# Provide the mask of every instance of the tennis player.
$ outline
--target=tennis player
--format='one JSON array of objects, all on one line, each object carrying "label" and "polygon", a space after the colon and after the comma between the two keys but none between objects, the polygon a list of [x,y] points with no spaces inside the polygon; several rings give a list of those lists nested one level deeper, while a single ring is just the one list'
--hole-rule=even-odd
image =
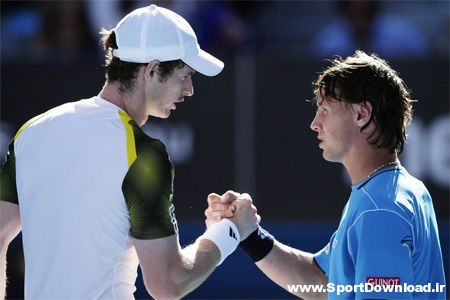
[{"label": "tennis player", "polygon": [[[445,299],[445,281],[441,249],[437,224],[431,196],[422,182],[410,175],[400,163],[399,156],[406,141],[406,127],[412,119],[412,101],[406,85],[396,72],[382,58],[359,51],[345,59],[334,59],[330,67],[320,74],[314,85],[315,99],[317,111],[310,128],[317,133],[318,144],[325,160],[343,164],[350,176],[352,185],[349,199],[342,213],[339,226],[323,249],[314,254],[295,249],[276,241],[272,235],[260,227],[241,243],[241,248],[246,251],[264,273],[283,288],[288,289],[288,285],[314,285],[324,287],[315,292],[298,289],[289,291],[303,298],[360,299]],[[220,220],[230,198],[221,203],[216,201],[205,213],[209,220]],[[327,184],[318,175],[316,181],[318,189]],[[394,292],[393,287],[403,287]]]},{"label": "tennis player", "polygon": [[[177,222],[174,214],[173,195],[174,168],[164,146],[160,141],[145,135],[140,127],[146,122],[149,115],[166,119],[185,98],[194,95],[192,77],[195,71],[211,77],[220,73],[224,66],[221,61],[200,49],[193,29],[182,17],[169,10],[153,5],[133,11],[122,19],[112,31],[102,31],[102,39],[106,54],[106,83],[98,96],[59,106],[30,120],[18,131],[10,145],[6,161],[0,173],[0,299],[4,298],[6,275],[5,260],[8,244],[22,230],[25,261],[25,298],[33,299],[133,299],[138,263],[142,270],[146,288],[154,298],[163,299],[181,298],[202,283],[208,276],[237,246],[239,242],[257,228],[258,220],[249,197],[241,197],[235,204],[234,218],[208,222],[208,230],[193,244],[183,249],[179,245]],[[210,195],[208,201],[212,201],[217,195]]]}]

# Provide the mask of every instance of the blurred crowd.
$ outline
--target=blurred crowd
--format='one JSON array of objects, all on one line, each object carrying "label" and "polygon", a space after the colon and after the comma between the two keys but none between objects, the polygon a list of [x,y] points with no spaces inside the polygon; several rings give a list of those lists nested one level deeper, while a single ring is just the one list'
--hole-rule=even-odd
[{"label": "blurred crowd", "polygon": [[[431,57],[448,59],[449,45],[449,2],[444,1],[250,1],[154,1],[150,2],[173,10],[185,17],[195,29],[202,47],[225,60],[240,51],[251,50],[258,54],[291,59],[327,58],[333,55],[344,56],[353,52],[356,48],[377,53],[386,58],[424,58]],[[137,7],[148,5],[150,1],[112,0],[87,0],[83,1],[1,1],[1,56],[3,62],[26,63],[69,63],[101,61],[103,55],[98,41],[100,28],[111,29],[126,13]]]},{"label": "blurred crowd", "polygon": [[2,60],[18,62],[71,63],[79,61],[94,60],[101,58],[103,54],[99,45],[99,32],[101,28],[112,29],[125,14],[138,7],[145,6],[153,3],[173,10],[184,16],[195,29],[204,49],[213,49],[224,55],[232,51],[248,37],[246,19],[250,7],[242,2],[194,1],[160,1],[86,0],[84,1],[10,1],[2,2],[1,13],[1,34]]}]

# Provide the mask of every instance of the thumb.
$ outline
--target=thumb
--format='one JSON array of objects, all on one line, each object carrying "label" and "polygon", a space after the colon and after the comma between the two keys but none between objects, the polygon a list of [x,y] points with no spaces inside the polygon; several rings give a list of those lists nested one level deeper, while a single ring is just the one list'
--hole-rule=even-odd
[{"label": "thumb", "polygon": [[222,197],[219,195],[215,193],[210,193],[207,198],[207,201],[209,205],[210,205],[215,202],[222,202]]},{"label": "thumb", "polygon": [[234,214],[236,210],[236,206],[234,204],[230,204],[224,213],[223,217],[226,218],[230,218],[234,217]]}]

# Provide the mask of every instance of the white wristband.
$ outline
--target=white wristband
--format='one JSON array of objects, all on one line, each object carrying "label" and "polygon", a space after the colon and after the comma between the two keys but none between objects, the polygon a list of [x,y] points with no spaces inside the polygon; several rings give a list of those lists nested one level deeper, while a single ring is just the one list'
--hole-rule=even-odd
[{"label": "white wristband", "polygon": [[207,229],[205,233],[198,238],[198,240],[207,239],[213,242],[218,248],[220,252],[221,258],[218,264],[219,265],[224,261],[226,257],[232,253],[236,249],[240,242],[240,235],[238,230],[234,223],[228,219],[224,219],[212,225]]}]

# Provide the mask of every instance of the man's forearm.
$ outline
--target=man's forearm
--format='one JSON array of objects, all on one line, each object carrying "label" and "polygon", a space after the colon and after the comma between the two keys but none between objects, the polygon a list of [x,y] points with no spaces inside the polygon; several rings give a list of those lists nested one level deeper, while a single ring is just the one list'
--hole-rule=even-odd
[{"label": "man's forearm", "polygon": [[144,281],[148,291],[155,299],[180,299],[192,291],[197,287],[212,273],[220,259],[220,252],[213,242],[206,240],[198,240],[197,242],[183,249],[178,247],[177,254],[172,253],[168,256],[172,258],[169,264],[163,266],[153,266],[159,270],[156,274],[154,270],[148,273],[143,268]]},{"label": "man's forearm", "polygon": [[170,273],[176,276],[173,281],[178,288],[178,292],[182,297],[197,287],[211,274],[218,264],[222,263],[228,255],[234,252],[240,241],[240,233],[234,223],[226,218],[221,221],[211,225],[203,235],[199,237],[194,244],[181,250],[181,268]]},{"label": "man's forearm", "polygon": [[3,245],[0,245],[0,298],[1,300],[5,299],[6,293],[6,249],[4,249]]},{"label": "man's forearm", "polygon": [[[276,241],[270,253],[256,264],[269,278],[285,289],[292,293],[293,292],[288,290],[288,285],[321,285],[326,286],[327,282],[327,279],[314,263],[312,254],[295,249]],[[297,292],[296,295],[306,299],[318,299],[322,298],[326,299],[327,295],[326,293],[317,293],[319,294]]]},{"label": "man's forearm", "polygon": [[179,295],[182,297],[189,293],[199,286],[215,269],[220,260],[220,254],[219,250],[215,244],[209,240],[199,240],[194,244],[187,247],[182,250],[182,268],[178,272],[174,272],[174,282],[177,287]]}]

